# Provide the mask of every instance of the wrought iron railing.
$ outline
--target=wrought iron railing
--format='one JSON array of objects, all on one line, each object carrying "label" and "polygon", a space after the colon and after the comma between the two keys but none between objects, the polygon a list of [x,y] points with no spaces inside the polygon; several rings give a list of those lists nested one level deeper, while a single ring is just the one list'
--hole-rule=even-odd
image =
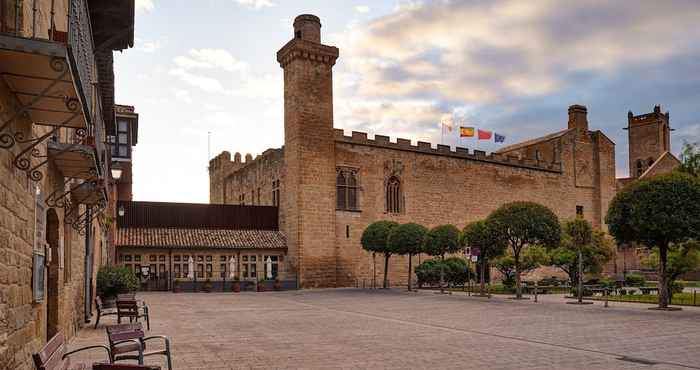
[{"label": "wrought iron railing", "polygon": [[68,56],[72,71],[76,74],[75,78],[88,125],[92,125],[94,93],[93,84],[97,79],[94,51],[94,44],[87,0],[0,0],[0,33],[22,38],[50,41],[65,44],[68,49]]}]

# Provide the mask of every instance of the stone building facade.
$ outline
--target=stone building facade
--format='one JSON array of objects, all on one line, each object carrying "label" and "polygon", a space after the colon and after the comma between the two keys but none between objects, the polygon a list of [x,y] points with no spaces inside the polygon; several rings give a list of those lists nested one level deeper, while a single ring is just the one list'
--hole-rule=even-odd
[{"label": "stone building facade", "polygon": [[[371,255],[361,248],[360,240],[363,230],[374,221],[418,222],[429,227],[449,223],[461,228],[469,222],[482,219],[502,204],[513,201],[534,201],[549,207],[563,220],[582,216],[598,228],[605,230],[604,218],[619,183],[615,176],[615,145],[604,133],[589,126],[586,106],[574,105],[568,108],[568,122],[558,132],[507,147],[490,154],[480,151],[419,142],[414,145],[410,140],[379,135],[370,138],[364,132],[353,132],[348,135],[341,129],[335,129],[333,119],[332,68],[339,54],[339,49],[321,43],[320,20],[312,15],[301,15],[294,20],[294,38],[278,51],[277,59],[284,72],[284,146],[279,149],[269,149],[261,156],[241,162],[239,152],[230,161],[230,153],[224,152],[210,161],[210,203],[248,204],[248,194],[255,194],[257,203],[279,202],[281,229],[287,238],[289,270],[297,275],[301,287],[348,286],[371,280],[375,270],[381,275],[383,266],[375,265]],[[391,283],[404,284],[408,276],[406,258],[394,255],[390,267]],[[657,153],[635,152],[635,156],[660,158],[669,148],[648,146]],[[635,127],[630,132],[636,141],[643,131]]]},{"label": "stone building facade", "polygon": [[[32,356],[59,330],[69,338],[91,317],[97,268],[106,263],[108,196],[111,192],[109,158],[104,141],[113,121],[113,83],[112,52],[133,46],[133,2],[119,0],[111,3],[82,0],[39,0],[33,1],[3,1],[0,19],[0,369],[33,369]],[[112,17],[108,22],[100,16]]]}]

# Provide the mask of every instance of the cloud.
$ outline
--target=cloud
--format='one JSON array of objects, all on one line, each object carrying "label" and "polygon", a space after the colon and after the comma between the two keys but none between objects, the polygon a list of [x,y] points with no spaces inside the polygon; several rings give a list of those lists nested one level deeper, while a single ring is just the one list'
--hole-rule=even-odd
[{"label": "cloud", "polygon": [[267,7],[272,7],[276,5],[276,4],[268,0],[236,0],[237,3],[242,6],[252,9],[258,10]]},{"label": "cloud", "polygon": [[153,0],[136,0],[135,5],[136,12],[137,11],[149,11],[153,10],[154,6],[154,4]]},{"label": "cloud", "polygon": [[[626,125],[627,110],[640,114],[651,111],[656,103],[671,112],[672,127],[676,129],[672,137],[672,153],[678,153],[684,141],[699,141],[700,127],[697,118],[697,103],[700,99],[700,44],[695,41],[700,37],[700,2],[680,0],[662,4],[651,1],[638,1],[633,8],[619,2],[600,1],[563,3],[552,0],[525,3],[518,1],[468,2],[446,1],[400,1],[393,12],[354,29],[330,35],[329,42],[340,47],[341,59],[336,68],[334,83],[335,127],[438,143],[442,140],[439,122],[443,115],[452,115],[462,122],[504,134],[510,144],[566,128],[568,104],[588,105],[590,129],[602,131],[616,143],[617,174],[626,175],[628,144],[627,133],[620,128]],[[446,144],[464,146],[489,151],[498,149],[499,145],[484,141],[461,141],[455,135],[444,138]]]},{"label": "cloud", "polygon": [[357,5],[359,6],[355,6],[355,11],[359,12],[360,13],[367,13],[371,10],[369,6],[365,5]]},{"label": "cloud", "polygon": [[173,76],[177,77],[184,82],[192,86],[197,87],[205,92],[212,93],[220,93],[227,94],[229,93],[224,86],[218,79],[190,72],[183,68],[173,68],[168,73]]},{"label": "cloud", "polygon": [[144,40],[140,38],[136,37],[135,40],[135,44],[134,49],[147,53],[152,53],[158,50],[163,46],[160,40]]},{"label": "cloud", "polygon": [[174,61],[178,67],[189,70],[192,69],[206,69],[219,68],[229,72],[238,72],[245,73],[248,68],[248,64],[236,58],[229,52],[223,49],[210,49],[205,48],[201,49],[190,49],[187,56],[177,56]]}]

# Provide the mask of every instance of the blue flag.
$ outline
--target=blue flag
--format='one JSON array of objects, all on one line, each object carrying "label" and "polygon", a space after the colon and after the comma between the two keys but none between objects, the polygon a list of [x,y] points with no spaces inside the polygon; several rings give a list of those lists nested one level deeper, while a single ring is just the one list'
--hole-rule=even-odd
[{"label": "blue flag", "polygon": [[505,140],[505,136],[497,133],[495,133],[494,139],[496,143],[503,143]]}]

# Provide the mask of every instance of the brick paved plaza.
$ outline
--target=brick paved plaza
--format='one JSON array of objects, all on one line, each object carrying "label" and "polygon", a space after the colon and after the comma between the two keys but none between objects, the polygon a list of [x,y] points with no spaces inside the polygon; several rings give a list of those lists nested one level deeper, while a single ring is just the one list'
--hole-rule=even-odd
[{"label": "brick paved plaza", "polygon": [[[407,293],[399,290],[383,291],[342,289],[330,290],[233,294],[215,293],[142,293],[138,296],[148,302],[152,316],[150,333],[171,336],[175,369],[267,369],[271,368],[356,369],[450,368],[455,369],[700,369],[700,309],[686,308],[680,312],[661,312],[647,310],[648,305],[614,303],[607,310],[601,304],[578,306],[564,304],[560,296],[541,297],[540,302],[512,300],[500,297],[489,300],[457,294],[440,296],[429,292]],[[107,341],[103,325],[96,330],[85,328],[71,344],[71,348]],[[108,316],[104,321],[108,325],[116,320]],[[620,360],[628,356],[632,361]]]}]

